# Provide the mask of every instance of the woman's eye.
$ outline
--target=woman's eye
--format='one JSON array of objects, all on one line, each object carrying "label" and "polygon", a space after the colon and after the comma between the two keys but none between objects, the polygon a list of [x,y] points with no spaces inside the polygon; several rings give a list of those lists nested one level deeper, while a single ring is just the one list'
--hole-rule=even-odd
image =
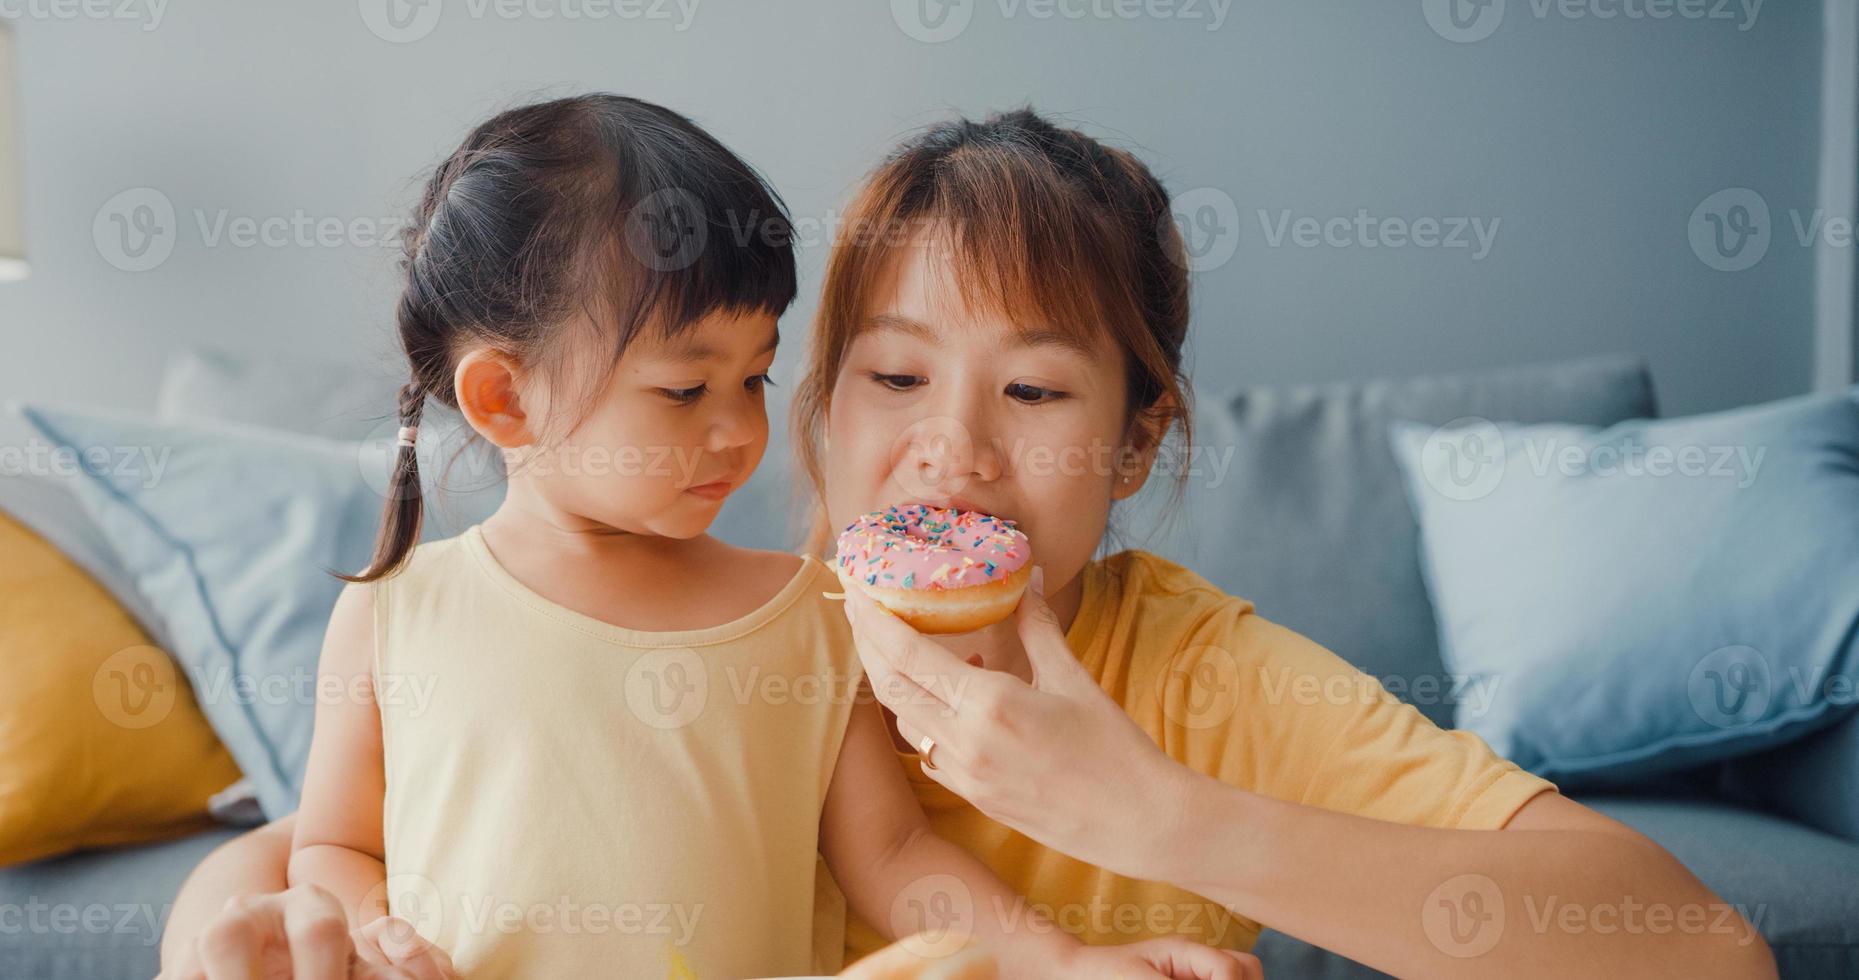
[{"label": "woman's eye", "polygon": [[772,386],[776,384],[770,375],[765,372],[752,376],[745,380],[745,388],[752,393],[759,392],[766,386]]},{"label": "woman's eye", "polygon": [[707,383],[688,388],[660,388],[659,391],[674,402],[681,404],[687,404],[695,401],[706,391]]},{"label": "woman's eye", "polygon": [[900,374],[886,374],[872,371],[871,376],[877,383],[895,391],[908,391],[920,385],[924,380],[919,376]]},{"label": "woman's eye", "polygon": [[1064,398],[1066,393],[1023,383],[1014,383],[1007,386],[1005,392],[1010,397],[1027,404],[1034,404]]}]

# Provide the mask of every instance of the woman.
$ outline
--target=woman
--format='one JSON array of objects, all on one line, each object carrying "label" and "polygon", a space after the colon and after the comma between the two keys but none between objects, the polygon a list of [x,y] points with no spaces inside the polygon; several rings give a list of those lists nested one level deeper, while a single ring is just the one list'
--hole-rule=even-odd
[{"label": "woman", "polygon": [[[1135,158],[1023,111],[938,125],[900,147],[860,189],[829,263],[810,364],[796,404],[796,444],[829,518],[813,541],[865,511],[909,500],[979,509],[1018,521],[1042,566],[1013,621],[963,637],[923,638],[854,592],[845,607],[872,685],[893,712],[899,756],[937,832],[976,854],[1035,908],[972,908],[927,882],[922,927],[960,927],[965,915],[1047,917],[1091,942],[1127,942],[1167,933],[1246,951],[1264,923],[1392,974],[1437,977],[1572,975],[1774,976],[1767,945],[1747,931],[1590,929],[1575,937],[1526,914],[1556,904],[1600,915],[1627,905],[1712,908],[1722,903],[1664,850],[1632,829],[1581,806],[1491,752],[1475,735],[1440,730],[1333,654],[1277,626],[1185,569],[1139,551],[1094,560],[1114,504],[1141,489],[1170,431],[1190,439],[1181,354],[1188,322],[1188,282],[1165,191]],[[349,942],[319,896],[282,890],[289,818],[225,846],[197,871],[175,906],[163,954],[233,964],[268,946],[321,957]],[[389,955],[364,940],[365,955],[444,975],[417,948]],[[848,960],[878,947],[876,930],[848,923]],[[229,894],[234,907],[207,921]]]}]

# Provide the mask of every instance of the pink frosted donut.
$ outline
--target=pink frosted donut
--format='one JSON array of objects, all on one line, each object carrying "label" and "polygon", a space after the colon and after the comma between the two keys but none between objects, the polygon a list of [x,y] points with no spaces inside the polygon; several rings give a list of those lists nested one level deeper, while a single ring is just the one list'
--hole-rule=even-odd
[{"label": "pink frosted donut", "polygon": [[845,587],[860,589],[922,633],[959,633],[981,628],[1003,620],[1016,607],[1031,572],[1029,539],[1011,521],[976,512],[909,504],[869,513],[850,524],[838,537],[836,571]]}]

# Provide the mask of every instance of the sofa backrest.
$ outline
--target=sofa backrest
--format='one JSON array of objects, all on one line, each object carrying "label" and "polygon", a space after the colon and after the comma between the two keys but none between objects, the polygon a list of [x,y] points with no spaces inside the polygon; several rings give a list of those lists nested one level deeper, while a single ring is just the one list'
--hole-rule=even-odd
[{"label": "sofa backrest", "polygon": [[1439,425],[1467,416],[1524,424],[1559,422],[1600,426],[1657,414],[1647,367],[1637,356],[1609,356],[1516,369],[1349,384],[1256,387],[1225,394],[1202,388],[1197,392],[1195,443],[1183,506],[1159,524],[1168,488],[1157,478],[1117,521],[1124,531],[1118,544],[1145,547],[1189,566],[1228,592],[1251,599],[1264,617],[1298,630],[1352,662],[1444,727],[1452,723],[1452,682],[1441,662],[1434,618],[1419,567],[1418,530],[1389,447],[1389,423],[1397,418]]}]

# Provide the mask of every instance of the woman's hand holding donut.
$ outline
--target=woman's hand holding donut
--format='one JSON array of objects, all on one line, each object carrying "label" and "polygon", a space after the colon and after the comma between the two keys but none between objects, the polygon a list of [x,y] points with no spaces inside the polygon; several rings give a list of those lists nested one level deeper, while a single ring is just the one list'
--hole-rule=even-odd
[{"label": "woman's hand holding donut", "polygon": [[879,699],[898,716],[900,734],[917,746],[926,735],[935,743],[924,772],[998,821],[1053,849],[1131,877],[1153,878],[1165,855],[1150,852],[1166,843],[1192,773],[1168,758],[1077,662],[1043,593],[1043,569],[1036,569],[1014,615],[1015,628],[1034,669],[1031,685],[1006,673],[973,666],[895,617],[856,589],[847,590],[846,611],[863,665]]}]

